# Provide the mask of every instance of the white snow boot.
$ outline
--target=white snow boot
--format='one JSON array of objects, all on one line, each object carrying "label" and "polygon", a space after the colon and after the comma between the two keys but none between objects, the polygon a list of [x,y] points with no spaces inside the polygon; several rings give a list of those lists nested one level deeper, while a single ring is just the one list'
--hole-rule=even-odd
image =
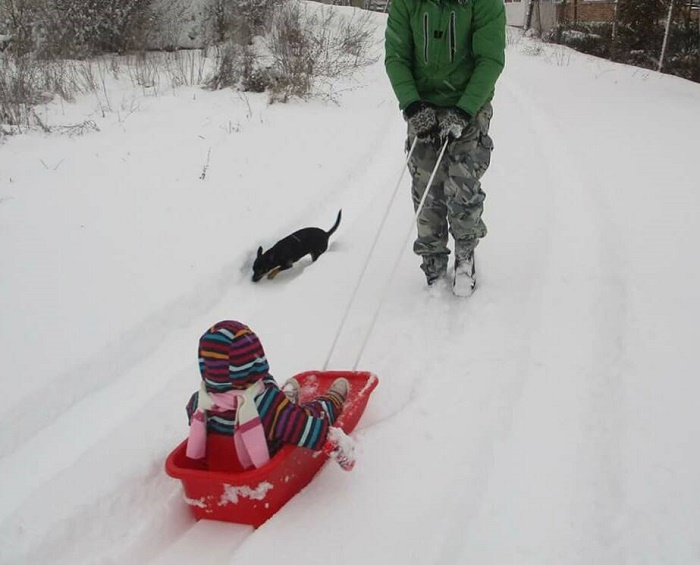
[{"label": "white snow boot", "polygon": [[473,294],[476,284],[475,262],[473,249],[467,254],[465,258],[456,260],[453,287],[453,293],[459,297],[468,297]]}]

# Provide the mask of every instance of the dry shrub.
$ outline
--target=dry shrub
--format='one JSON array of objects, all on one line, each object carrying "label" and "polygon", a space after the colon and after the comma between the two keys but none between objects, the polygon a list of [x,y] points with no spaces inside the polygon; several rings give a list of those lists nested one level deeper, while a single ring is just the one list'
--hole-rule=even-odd
[{"label": "dry shrub", "polygon": [[10,53],[0,53],[0,125],[18,126],[23,128],[38,126],[47,129],[38,119],[33,109],[36,105],[51,102],[56,95],[68,101],[73,100],[76,95],[83,94],[106,88],[104,82],[109,69],[107,60],[91,61],[47,60],[38,58],[30,54],[16,56]]},{"label": "dry shrub", "polygon": [[72,99],[73,93],[81,90],[81,84],[76,74],[67,72],[68,63],[64,62],[52,62],[39,60],[29,54],[16,57],[6,53],[0,56],[0,124],[28,127],[36,124],[33,111],[35,105],[48,102],[57,94],[68,100]]},{"label": "dry shrub", "polygon": [[371,55],[374,30],[368,13],[357,11],[349,18],[343,18],[336,10],[324,8],[311,8],[298,2],[290,1],[280,6],[275,12],[265,42],[272,60],[271,73],[274,79],[271,95],[272,101],[285,101],[292,97],[306,98],[312,94],[314,85],[318,79],[333,79],[349,75],[358,69],[376,61]]},{"label": "dry shrub", "polygon": [[120,52],[144,46],[150,29],[154,23],[154,16],[150,8],[151,0],[0,0],[0,21],[4,22],[12,41],[11,49],[17,54],[33,53],[45,58],[75,57],[85,57],[108,52]]},{"label": "dry shrub", "polygon": [[207,12],[213,43],[220,44],[230,42],[241,45],[251,44],[254,37],[261,34],[276,7],[288,0],[212,0]]}]

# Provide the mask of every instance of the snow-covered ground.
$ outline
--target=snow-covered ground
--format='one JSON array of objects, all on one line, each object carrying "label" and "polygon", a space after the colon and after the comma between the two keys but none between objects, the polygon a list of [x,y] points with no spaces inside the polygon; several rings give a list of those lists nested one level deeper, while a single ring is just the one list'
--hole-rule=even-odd
[{"label": "snow-covered ground", "polygon": [[[353,81],[335,84],[337,103],[320,101],[268,105],[265,96],[194,88],[162,89],[155,96],[124,82],[108,82],[109,92],[39,109],[48,125],[92,120],[100,130],[73,137],[35,132],[10,138],[0,147],[0,431],[0,564],[184,563],[405,564],[700,564],[700,435],[697,332],[698,290],[700,85],[512,37],[494,105],[492,166],[484,180],[488,236],[478,249],[479,289],[469,300],[427,291],[410,243],[413,221],[407,174],[391,201],[404,164],[404,127],[380,60]],[[198,385],[197,338],[212,322],[229,318],[245,321],[262,337],[276,379],[321,367],[373,370],[381,381],[355,434],[361,456],[352,474],[332,464],[260,530],[192,519],[178,483],[163,472],[164,458],[187,434],[184,404]],[[328,252],[312,265],[309,259],[272,281],[250,282],[253,253],[303,225],[330,227],[340,207],[344,218]],[[385,15],[375,14],[381,38]]]}]

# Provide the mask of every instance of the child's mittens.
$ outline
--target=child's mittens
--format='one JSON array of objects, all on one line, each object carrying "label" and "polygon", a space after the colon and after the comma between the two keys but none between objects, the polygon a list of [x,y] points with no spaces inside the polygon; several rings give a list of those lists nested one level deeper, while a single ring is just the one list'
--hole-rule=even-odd
[{"label": "child's mittens", "polygon": [[336,461],[343,470],[347,471],[351,471],[355,464],[355,443],[353,439],[343,432],[340,428],[330,426],[326,441],[322,448],[323,453]]}]

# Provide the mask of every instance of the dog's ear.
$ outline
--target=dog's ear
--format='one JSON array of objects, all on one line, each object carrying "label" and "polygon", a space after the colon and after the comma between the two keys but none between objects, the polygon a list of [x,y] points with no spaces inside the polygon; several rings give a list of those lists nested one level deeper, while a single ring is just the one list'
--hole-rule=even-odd
[{"label": "dog's ear", "polygon": [[257,255],[258,259],[263,253],[263,249],[260,245],[257,251]]}]

